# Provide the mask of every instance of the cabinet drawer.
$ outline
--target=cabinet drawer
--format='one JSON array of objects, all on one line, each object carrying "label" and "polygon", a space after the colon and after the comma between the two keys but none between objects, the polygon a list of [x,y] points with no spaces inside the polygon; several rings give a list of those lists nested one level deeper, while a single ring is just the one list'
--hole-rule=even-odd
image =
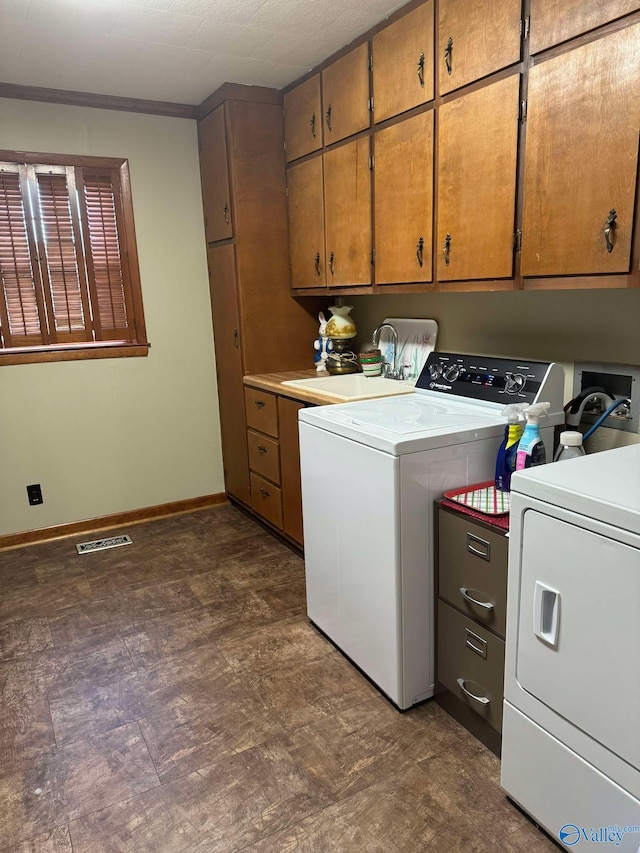
[{"label": "cabinet drawer", "polygon": [[501,731],[504,671],[504,642],[475,622],[459,613],[443,601],[438,601],[437,679],[449,690],[483,718],[497,731]]},{"label": "cabinet drawer", "polygon": [[247,426],[271,436],[278,438],[278,422],[276,396],[271,393],[252,388],[245,388],[245,396],[246,416]]},{"label": "cabinet drawer", "polygon": [[439,514],[439,549],[438,572],[439,596],[483,623],[503,637],[505,633],[508,541],[502,534],[490,531],[463,515],[455,515],[440,509]]},{"label": "cabinet drawer", "polygon": [[251,470],[279,485],[281,481],[280,478],[280,451],[278,442],[254,431],[249,429],[247,435],[247,439],[249,455],[249,461]]},{"label": "cabinet drawer", "polygon": [[275,526],[282,530],[282,496],[281,489],[255,473],[251,472],[250,476],[251,484],[251,501],[253,510]]}]

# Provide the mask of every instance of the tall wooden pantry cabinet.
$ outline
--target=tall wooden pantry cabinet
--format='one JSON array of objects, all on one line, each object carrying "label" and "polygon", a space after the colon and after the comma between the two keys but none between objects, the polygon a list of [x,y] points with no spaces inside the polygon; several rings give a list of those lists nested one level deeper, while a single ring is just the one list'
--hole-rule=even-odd
[{"label": "tall wooden pantry cabinet", "polygon": [[226,84],[202,105],[198,125],[198,133],[221,426],[226,495],[250,508],[252,504],[250,471],[243,375],[313,367],[313,344],[318,326],[315,302],[303,306],[290,295],[282,98],[275,90]]}]

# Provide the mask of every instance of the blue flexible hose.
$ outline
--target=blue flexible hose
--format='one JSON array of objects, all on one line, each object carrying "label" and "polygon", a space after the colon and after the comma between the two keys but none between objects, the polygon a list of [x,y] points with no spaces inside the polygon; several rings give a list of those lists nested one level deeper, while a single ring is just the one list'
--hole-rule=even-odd
[{"label": "blue flexible hose", "polygon": [[583,436],[583,441],[590,437],[593,433],[615,409],[626,403],[630,404],[631,401],[627,398],[623,398],[615,401],[598,419]]}]

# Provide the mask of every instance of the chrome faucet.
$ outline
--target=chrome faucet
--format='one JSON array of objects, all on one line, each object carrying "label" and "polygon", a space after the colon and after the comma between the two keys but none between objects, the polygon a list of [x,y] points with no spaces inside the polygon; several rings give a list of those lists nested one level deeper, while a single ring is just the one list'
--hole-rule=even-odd
[{"label": "chrome faucet", "polygon": [[385,360],[383,366],[383,375],[388,378],[393,379],[400,379],[404,378],[403,373],[397,369],[398,333],[394,326],[388,323],[383,323],[373,331],[372,340],[373,345],[377,348],[379,345],[380,334],[383,329],[388,329],[391,333],[393,341],[393,353],[391,365]]}]

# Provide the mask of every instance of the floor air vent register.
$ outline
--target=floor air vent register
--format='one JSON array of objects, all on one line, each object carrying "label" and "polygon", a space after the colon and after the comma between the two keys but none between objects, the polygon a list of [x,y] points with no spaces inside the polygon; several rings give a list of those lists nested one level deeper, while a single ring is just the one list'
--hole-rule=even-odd
[{"label": "floor air vent register", "polygon": [[79,554],[84,554],[100,550],[108,549],[130,544],[132,544],[132,540],[127,534],[118,536],[76,544],[76,549]]}]

